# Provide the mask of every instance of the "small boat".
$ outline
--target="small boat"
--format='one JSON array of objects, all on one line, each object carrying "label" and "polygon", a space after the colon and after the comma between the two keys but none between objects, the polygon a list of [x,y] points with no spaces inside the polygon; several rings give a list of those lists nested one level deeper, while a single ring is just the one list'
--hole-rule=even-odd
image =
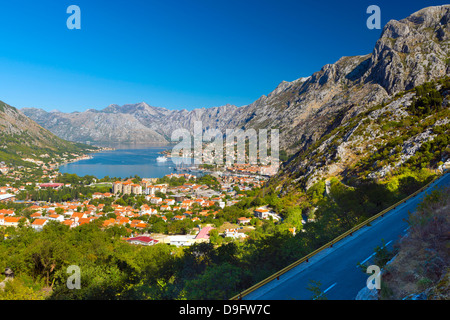
[{"label": "small boat", "polygon": [[166,162],[167,160],[168,159],[164,156],[159,156],[161,157],[157,157],[156,160],[158,162]]}]

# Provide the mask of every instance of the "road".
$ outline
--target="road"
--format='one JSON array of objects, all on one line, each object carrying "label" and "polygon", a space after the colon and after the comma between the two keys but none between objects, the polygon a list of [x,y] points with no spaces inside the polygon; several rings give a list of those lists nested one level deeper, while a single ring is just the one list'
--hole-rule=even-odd
[{"label": "road", "polygon": [[278,280],[273,280],[260,288],[243,297],[243,300],[310,300],[314,294],[308,289],[309,280],[320,281],[321,289],[328,300],[354,300],[358,292],[366,286],[366,281],[370,275],[363,272],[357,265],[358,263],[371,264],[375,248],[384,242],[388,248],[392,248],[396,241],[407,233],[408,225],[406,221],[409,212],[414,212],[426,193],[436,187],[450,186],[450,173],[447,173],[431,184],[429,188],[415,197],[400,205],[375,221],[370,226],[366,226],[329,248],[322,251],[313,257],[308,262],[304,262],[281,276]]}]

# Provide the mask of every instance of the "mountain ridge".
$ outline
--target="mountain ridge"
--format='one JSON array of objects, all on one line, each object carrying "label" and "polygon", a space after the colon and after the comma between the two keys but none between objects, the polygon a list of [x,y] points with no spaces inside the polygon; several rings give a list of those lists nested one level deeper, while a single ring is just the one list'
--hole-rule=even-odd
[{"label": "mountain ridge", "polygon": [[[60,113],[51,115],[31,109],[22,109],[24,113],[57,135],[68,140],[84,142],[87,138],[92,142],[125,142],[146,143],[150,142],[167,143],[173,131],[180,128],[185,128],[192,131],[195,121],[202,121],[203,129],[216,128],[223,132],[227,129],[259,129],[278,128],[280,132],[280,147],[292,155],[306,148],[334,129],[338,125],[371,107],[389,99],[399,92],[413,88],[428,81],[440,78],[449,73],[449,37],[450,5],[424,8],[399,21],[391,20],[385,26],[371,53],[363,55],[342,57],[334,63],[327,64],[307,78],[300,78],[291,82],[283,81],[269,94],[263,95],[251,104],[239,107],[230,105],[190,110],[170,110],[159,107],[152,107],[144,102],[122,106],[111,105],[97,112],[87,111],[74,115]],[[115,130],[108,130],[100,122],[106,122],[113,126]],[[90,119],[89,115],[97,114],[96,122]],[[124,124],[128,134],[122,133]],[[80,130],[69,130],[74,127]],[[119,117],[113,115],[124,115]]]},{"label": "mountain ridge", "polygon": [[63,155],[61,154],[72,152],[85,152],[89,146],[77,144],[61,139],[26,116],[18,109],[5,103],[0,100],[0,160],[9,164],[23,164],[23,158],[34,158],[49,153]]}]

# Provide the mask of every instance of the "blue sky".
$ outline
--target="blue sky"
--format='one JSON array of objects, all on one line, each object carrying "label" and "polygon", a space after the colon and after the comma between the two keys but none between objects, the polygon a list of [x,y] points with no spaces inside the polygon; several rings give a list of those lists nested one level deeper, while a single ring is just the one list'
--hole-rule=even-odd
[{"label": "blue sky", "polygon": [[[0,100],[16,107],[39,107],[48,111],[56,109],[66,112],[81,111],[91,108],[101,109],[111,104],[124,104],[145,101],[151,105],[175,109],[220,106],[228,103],[240,106],[249,104],[264,94],[269,94],[282,80],[291,81],[318,71],[324,64],[333,63],[343,56],[367,54],[371,52],[382,30],[370,30],[366,27],[367,7],[373,4],[380,6],[382,26],[391,19],[399,20],[426,6],[446,4],[441,1],[376,1],[356,0],[352,1],[222,0],[99,1],[93,0],[1,1],[0,6]],[[67,7],[74,4],[81,8],[81,30],[70,30],[66,27]]]}]

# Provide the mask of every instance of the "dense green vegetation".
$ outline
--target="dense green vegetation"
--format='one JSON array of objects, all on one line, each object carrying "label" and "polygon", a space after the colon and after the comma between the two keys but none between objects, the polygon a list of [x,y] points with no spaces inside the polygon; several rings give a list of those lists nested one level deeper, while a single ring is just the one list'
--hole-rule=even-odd
[{"label": "dense green vegetation", "polygon": [[450,79],[444,79],[441,83],[441,90],[437,90],[435,83],[429,82],[415,88],[414,90],[416,94],[411,104],[408,109],[413,115],[420,116],[426,116],[434,112],[442,110],[443,94],[449,94],[447,92],[450,88]]},{"label": "dense green vegetation", "polygon": [[156,184],[167,184],[172,187],[181,186],[186,183],[193,183],[201,185],[206,185],[213,189],[217,189],[220,185],[219,181],[214,177],[210,175],[203,175],[203,176],[196,178],[187,179],[183,176],[178,178],[176,177],[172,177],[170,178],[166,176],[163,177],[158,179],[157,180]]}]

